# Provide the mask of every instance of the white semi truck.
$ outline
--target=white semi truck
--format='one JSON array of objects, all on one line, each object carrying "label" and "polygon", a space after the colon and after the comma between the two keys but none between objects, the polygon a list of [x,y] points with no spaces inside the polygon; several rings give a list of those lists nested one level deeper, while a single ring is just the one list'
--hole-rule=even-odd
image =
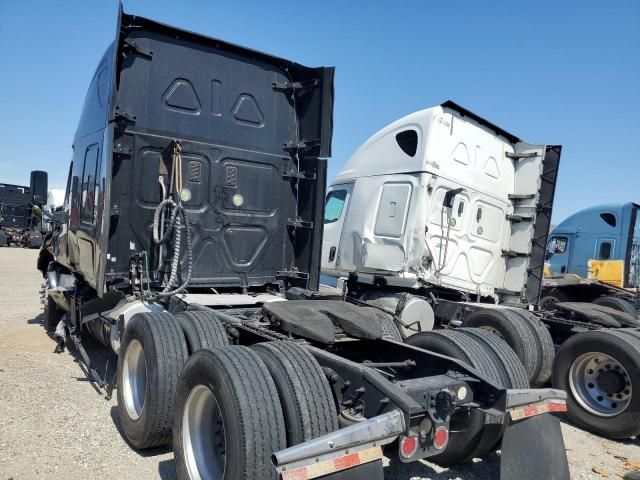
[{"label": "white semi truck", "polygon": [[[526,369],[531,386],[547,385],[553,373],[554,386],[568,391],[569,416],[579,425],[606,436],[619,439],[640,434],[640,332],[634,328],[604,329],[614,317],[618,326],[639,327],[640,321],[616,310],[592,312],[579,304],[565,304],[562,310],[540,313],[534,311],[540,296],[546,247],[561,147],[529,144],[449,100],[444,104],[408,115],[383,128],[357,149],[331,184],[326,197],[322,261],[322,274],[340,278],[338,283],[346,297],[392,313],[405,342],[452,356],[456,354],[433,332],[456,327],[479,327],[499,335],[513,348]],[[554,343],[563,345],[555,356]]]}]

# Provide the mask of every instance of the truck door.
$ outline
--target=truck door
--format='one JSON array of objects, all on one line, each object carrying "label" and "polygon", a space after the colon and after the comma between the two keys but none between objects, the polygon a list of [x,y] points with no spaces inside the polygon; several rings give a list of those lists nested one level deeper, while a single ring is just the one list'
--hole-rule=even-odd
[{"label": "truck door", "polygon": [[347,213],[350,198],[353,187],[353,183],[342,184],[334,185],[329,188],[326,198],[324,216],[324,230],[322,248],[322,267],[323,273],[329,274],[336,273],[339,265],[339,253],[342,230]]},{"label": "truck door", "polygon": [[546,256],[550,274],[553,275],[560,275],[568,273],[568,269],[571,243],[571,235],[564,234],[562,235],[554,235],[550,237],[547,247],[547,252]]}]

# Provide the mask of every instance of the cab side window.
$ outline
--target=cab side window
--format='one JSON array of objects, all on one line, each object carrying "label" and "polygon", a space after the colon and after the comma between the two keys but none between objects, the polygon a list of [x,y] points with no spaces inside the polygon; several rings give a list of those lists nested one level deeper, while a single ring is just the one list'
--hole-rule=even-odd
[{"label": "cab side window", "polygon": [[347,195],[347,190],[332,190],[326,197],[325,205],[324,224],[333,223],[340,219]]},{"label": "cab side window", "polygon": [[97,144],[88,147],[85,154],[84,165],[81,188],[81,194],[80,217],[82,222],[93,224],[95,223],[95,209],[98,198],[98,192],[99,184],[96,179],[98,173],[99,153],[99,149]]},{"label": "cab side window", "polygon": [[553,237],[549,242],[547,250],[549,254],[562,254],[566,252],[568,240],[567,237]]},{"label": "cab side window", "polygon": [[602,260],[607,260],[611,258],[612,247],[612,243],[610,242],[605,241],[600,244],[599,252],[599,259]]}]

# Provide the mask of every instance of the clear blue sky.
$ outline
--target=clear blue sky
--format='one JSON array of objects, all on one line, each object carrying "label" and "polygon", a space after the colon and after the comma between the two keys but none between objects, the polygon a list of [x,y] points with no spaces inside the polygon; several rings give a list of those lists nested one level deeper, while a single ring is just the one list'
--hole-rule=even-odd
[{"label": "clear blue sky", "polygon": [[[309,65],[332,65],[337,66],[333,153],[328,176],[332,178],[352,152],[373,133],[399,116],[452,99],[530,142],[564,144],[554,219],[556,223],[575,210],[595,203],[640,200],[640,2],[635,0],[595,1],[588,0],[562,1],[337,1],[200,1],[126,0],[125,11],[268,52]],[[0,0],[0,182],[27,183],[30,169],[48,169],[51,187],[64,187],[72,140],[85,92],[99,58],[114,36],[117,4],[114,0],[18,1]]]}]

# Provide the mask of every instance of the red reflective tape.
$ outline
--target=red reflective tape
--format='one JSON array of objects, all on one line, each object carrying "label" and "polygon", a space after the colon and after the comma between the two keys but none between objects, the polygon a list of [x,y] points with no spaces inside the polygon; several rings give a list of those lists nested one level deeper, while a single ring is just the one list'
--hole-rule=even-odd
[{"label": "red reflective tape", "polygon": [[524,407],[524,417],[528,417],[538,415],[538,406],[536,405],[532,405]]},{"label": "red reflective tape", "polygon": [[282,480],[309,480],[310,478],[306,467],[302,467],[291,471],[282,473]]},{"label": "red reflective tape", "polygon": [[280,471],[282,480],[310,480],[343,470],[347,469],[382,458],[382,452],[381,447],[377,446],[354,453],[348,454],[330,460],[320,461],[309,459],[310,464],[291,470],[284,469]]},{"label": "red reflective tape", "polygon": [[567,411],[567,407],[565,402],[559,403],[561,402],[553,402],[549,404],[549,412],[565,412]]},{"label": "red reflective tape", "polygon": [[343,470],[355,466],[360,465],[361,461],[358,453],[353,453],[334,459],[333,463],[336,470]]}]

